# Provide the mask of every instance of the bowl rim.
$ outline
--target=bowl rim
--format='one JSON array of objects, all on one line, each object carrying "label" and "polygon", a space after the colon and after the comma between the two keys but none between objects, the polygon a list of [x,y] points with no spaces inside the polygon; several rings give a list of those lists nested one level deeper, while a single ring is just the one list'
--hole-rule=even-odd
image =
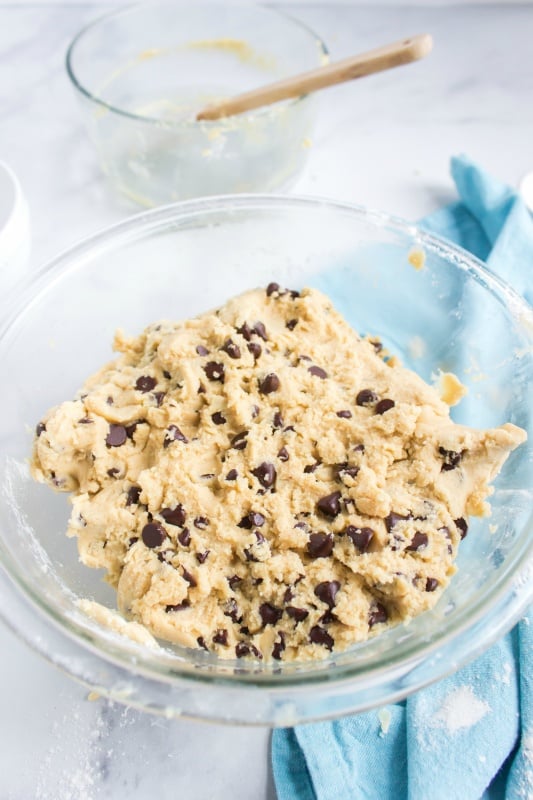
[{"label": "bowl rim", "polygon": [[[109,11],[84,25],[70,42],[65,57],[66,72],[74,88],[87,99],[105,110],[136,122],[144,123],[166,130],[185,130],[193,128],[208,131],[211,127],[223,125],[226,119],[206,120],[186,119],[175,121],[130,112],[100,98],[78,79],[73,62],[77,44],[91,31],[109,20],[138,11],[155,9],[162,6],[173,9],[165,2],[152,3],[142,2],[132,4]],[[329,61],[329,50],[323,39],[307,24],[280,8],[261,4],[252,5],[232,1],[223,5],[227,9],[245,9],[251,11],[258,9],[283,19],[304,31],[315,41],[319,57],[317,67],[320,63],[320,58]],[[285,109],[298,105],[310,95],[306,94],[285,101],[246,112],[235,116],[236,119],[251,121],[282,113]],[[220,8],[221,5],[208,2],[195,2],[196,8]]]},{"label": "bowl rim", "polygon": [[[256,194],[252,195],[224,195],[181,202],[142,212],[105,228],[67,249],[43,266],[34,277],[29,277],[17,287],[16,296],[11,298],[10,311],[0,322],[0,342],[7,336],[21,313],[39,301],[42,291],[50,288],[72,269],[77,269],[97,254],[147,236],[169,223],[194,219],[218,212],[278,210],[284,207],[326,209],[348,213],[372,225],[408,235],[418,246],[449,258],[489,290],[497,290],[497,296],[533,341],[533,310],[525,300],[474,256],[462,248],[397,217],[354,204],[319,197]],[[371,676],[383,682],[391,670],[409,669],[415,661],[425,661],[463,636],[505,599],[533,548],[533,542],[517,542],[514,549],[522,558],[519,566],[515,555],[512,568],[508,566],[488,598],[475,598],[474,611],[465,612],[445,634],[434,638],[420,650],[420,643],[414,643],[398,658],[387,656],[379,667],[358,669],[356,664],[345,664],[334,677],[326,668],[306,676],[302,687],[302,674],[297,672],[277,675],[266,673],[259,677],[253,674],[222,675],[205,671],[181,669],[181,664],[176,662],[170,676],[154,664],[150,652],[143,659],[138,645],[122,638],[95,633],[93,625],[83,625],[71,617],[60,613],[29,586],[4,548],[0,546],[0,564],[19,591],[56,628],[76,645],[129,672],[163,683],[221,686],[275,693],[287,689],[321,692],[350,683],[354,686]],[[505,632],[516,622],[518,605],[523,610],[533,590],[527,583],[520,587],[521,595],[497,630]],[[474,637],[465,654],[454,664],[457,669],[495,640],[489,634],[482,642]],[[396,696],[404,696],[426,684],[440,679],[451,670],[445,668]],[[525,523],[525,529],[531,526],[531,516]]]}]

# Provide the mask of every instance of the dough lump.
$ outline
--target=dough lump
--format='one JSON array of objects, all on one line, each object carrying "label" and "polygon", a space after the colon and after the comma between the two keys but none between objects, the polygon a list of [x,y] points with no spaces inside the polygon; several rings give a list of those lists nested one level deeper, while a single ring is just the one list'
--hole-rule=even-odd
[{"label": "dough lump", "polygon": [[114,345],[121,355],[89,379],[76,398],[49,411],[37,427],[32,465],[33,477],[73,496],[68,535],[77,537],[81,561],[89,567],[105,568],[108,580],[117,590],[119,612],[160,639],[215,652],[220,657],[288,660],[321,658],[433,607],[453,574],[458,545],[468,531],[468,516],[488,514],[489,485],[511,450],[525,440],[525,432],[510,423],[482,432],[453,423],[439,394],[414,373],[384,358],[378,343],[360,337],[317,290],[290,292],[274,284],[233,298],[221,308],[188,321],[155,323],[134,339],[117,332]]}]

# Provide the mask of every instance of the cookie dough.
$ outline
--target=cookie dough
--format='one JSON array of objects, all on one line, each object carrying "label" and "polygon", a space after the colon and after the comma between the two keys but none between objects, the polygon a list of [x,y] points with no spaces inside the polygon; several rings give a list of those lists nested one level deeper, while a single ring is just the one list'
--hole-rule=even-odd
[{"label": "cookie dough", "polygon": [[214,652],[220,657],[288,660],[321,658],[433,607],[453,574],[458,544],[468,531],[468,516],[488,514],[489,485],[511,450],[525,440],[525,432],[511,424],[483,432],[452,423],[446,403],[414,373],[383,356],[379,342],[361,338],[334,309],[327,297],[315,290],[285,291],[272,284],[232,299],[220,309],[188,321],[155,323],[134,339],[117,332],[114,345],[121,355],[86,382],[77,398],[52,409],[37,426],[32,467],[34,478],[73,495],[68,535],[77,537],[81,560],[89,567],[102,568],[117,591],[119,612],[161,639]]}]

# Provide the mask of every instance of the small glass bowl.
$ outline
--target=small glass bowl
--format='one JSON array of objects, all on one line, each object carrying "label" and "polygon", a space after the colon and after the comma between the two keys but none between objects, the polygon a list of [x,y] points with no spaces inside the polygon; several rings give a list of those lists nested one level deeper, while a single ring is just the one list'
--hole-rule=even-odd
[{"label": "small glass bowl", "polygon": [[318,66],[328,61],[325,44],[303,24],[276,10],[259,6],[193,4],[179,5],[152,3],[114,12],[85,27],[72,42],[67,53],[67,72],[80,98],[89,134],[96,148],[101,167],[115,189],[136,203],[149,207],[199,196],[274,190],[290,185],[304,165],[308,153],[315,114],[315,98],[309,95],[218,121],[195,121],[195,113],[209,103]]},{"label": "small glass bowl", "polygon": [[[531,599],[532,584],[527,572],[532,547],[533,395],[533,313],[530,307],[472,256],[397,219],[352,206],[317,200],[264,196],[232,197],[187,202],[143,213],[94,236],[59,257],[9,299],[9,313],[0,327],[0,358],[5,385],[0,395],[0,602],[0,614],[19,635],[57,665],[100,693],[161,714],[254,724],[285,725],[360,711],[401,697],[444,676],[478,654],[511,627]],[[473,520],[459,551],[457,573],[435,609],[358,645],[314,663],[220,661],[213,654],[166,645],[156,652],[109,631],[82,613],[75,600],[84,596],[115,608],[115,594],[97,572],[79,563],[76,543],[64,537],[69,513],[67,497],[31,480],[27,467],[35,425],[45,410],[73,395],[87,377],[112,357],[111,342],[116,326],[133,335],[157,319],[183,319],[219,305],[236,293],[274,281],[296,289],[309,285],[325,291],[350,323],[360,332],[381,336],[385,346],[428,381],[438,369],[455,371],[470,392],[451,412],[456,421],[478,427],[513,422],[528,430],[529,440],[512,453],[495,483],[491,519]]]}]

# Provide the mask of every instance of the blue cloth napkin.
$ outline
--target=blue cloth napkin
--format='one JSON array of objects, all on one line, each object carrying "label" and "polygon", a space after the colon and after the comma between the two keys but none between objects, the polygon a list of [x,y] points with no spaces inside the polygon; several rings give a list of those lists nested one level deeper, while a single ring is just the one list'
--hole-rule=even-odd
[{"label": "blue cloth napkin", "polygon": [[[306,725],[274,731],[272,739],[273,771],[279,800],[481,800],[533,800],[533,615],[530,611],[517,627],[482,656],[452,676],[412,696],[404,702],[332,722]],[[492,178],[465,157],[452,158],[451,171],[461,200],[424,219],[421,226],[470,250],[532,303],[533,299],[533,221],[521,200],[510,188]]]}]

